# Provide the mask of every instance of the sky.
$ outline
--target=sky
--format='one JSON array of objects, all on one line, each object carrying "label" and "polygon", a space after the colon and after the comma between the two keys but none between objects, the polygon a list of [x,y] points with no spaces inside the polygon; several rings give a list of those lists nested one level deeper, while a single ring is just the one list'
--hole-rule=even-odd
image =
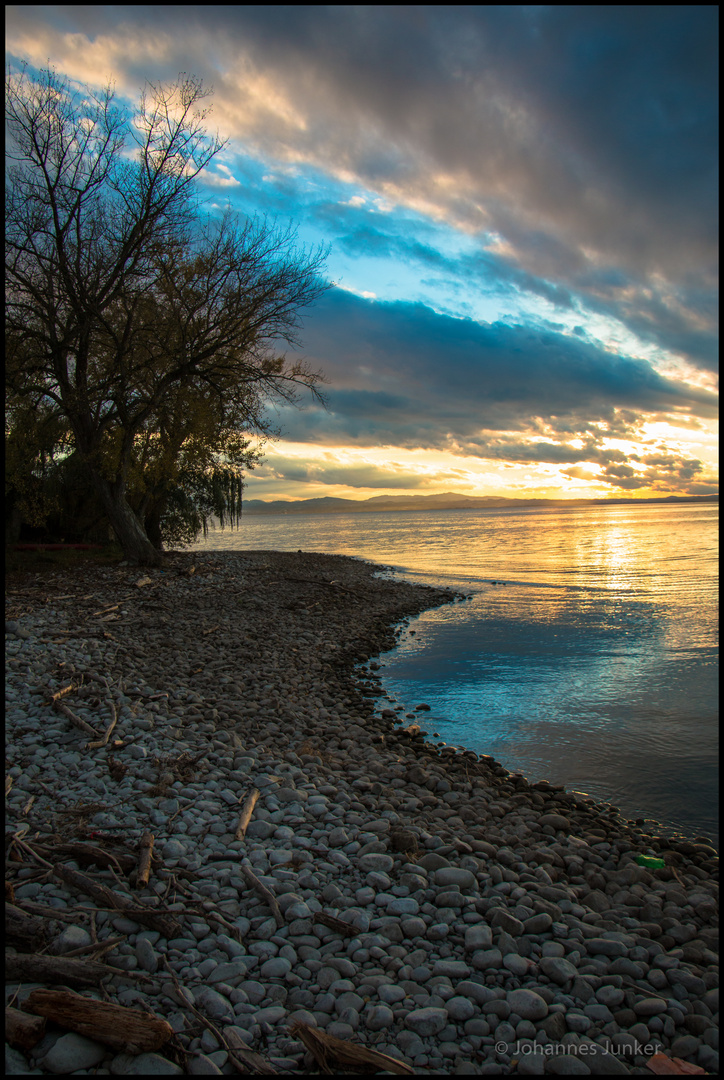
[{"label": "sky", "polygon": [[304,315],[300,355],[325,375],[326,408],[307,397],[272,414],[281,437],[265,446],[265,463],[248,476],[246,496],[268,500],[457,492],[481,496],[563,498],[652,497],[718,493],[717,444],[718,387],[718,8],[711,6],[7,6],[6,64],[45,66],[97,90],[112,80],[120,102],[136,103],[145,83],[173,82],[183,70],[213,89],[209,127],[229,142],[198,180],[201,210],[217,217],[226,209],[296,227],[300,246],[328,245],[328,290]]}]

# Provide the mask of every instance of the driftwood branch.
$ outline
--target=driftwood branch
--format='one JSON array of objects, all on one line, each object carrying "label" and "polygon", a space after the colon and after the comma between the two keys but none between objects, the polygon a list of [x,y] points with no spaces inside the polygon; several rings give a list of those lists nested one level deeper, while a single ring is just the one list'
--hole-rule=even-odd
[{"label": "driftwood branch", "polygon": [[95,739],[100,738],[99,734],[93,727],[77,716],[64,704],[60,701],[56,699],[51,702],[55,711],[60,713],[66,717],[72,724],[87,734],[91,735]]},{"label": "driftwood branch", "polygon": [[46,1023],[45,1019],[39,1016],[31,1016],[17,1009],[10,1007],[6,1007],[5,1014],[5,1037],[7,1042],[14,1046],[18,1046],[25,1050],[31,1050],[44,1036]]},{"label": "driftwood branch", "polygon": [[335,581],[329,581],[318,579],[312,579],[288,576],[285,575],[284,580],[292,582],[303,583],[317,585],[322,585],[340,590],[354,596],[361,596],[359,590],[349,588],[340,584]]},{"label": "driftwood branch", "polygon": [[5,974],[8,981],[60,983],[80,987],[98,987],[102,980],[110,975],[121,974],[128,977],[128,972],[122,969],[116,969],[94,961],[62,958],[44,955],[18,954],[13,955],[7,954],[5,960]]},{"label": "driftwood branch", "polygon": [[34,850],[44,856],[53,856],[57,859],[60,857],[76,861],[85,865],[95,864],[102,867],[114,867],[120,874],[130,872],[135,866],[135,859],[129,854],[121,853],[117,855],[91,844],[76,842],[77,843],[61,844],[55,845],[51,848],[46,846],[36,845]]},{"label": "driftwood branch", "polygon": [[97,740],[88,743],[86,747],[87,750],[97,749],[107,745],[109,739],[117,723],[118,718],[116,710],[113,702],[108,702],[112,713],[112,721],[101,738]]},{"label": "driftwood branch", "polygon": [[5,907],[5,930],[6,938],[12,943],[20,946],[25,949],[34,950],[42,948],[46,943],[48,936],[45,925],[41,919],[34,917],[11,903],[7,903]]},{"label": "driftwood branch", "polygon": [[240,1073],[244,1074],[248,1072],[268,1075],[276,1074],[276,1070],[272,1067],[258,1054],[248,1049],[239,1035],[231,1028],[221,1030],[209,1019],[188,1001],[176,976],[165,957],[163,963],[171,977],[177,999],[184,1009],[188,1009],[212,1032],[220,1044],[226,1048],[229,1053],[229,1060]]},{"label": "driftwood branch", "polygon": [[351,937],[357,936],[360,932],[358,928],[347,922],[345,922],[324,912],[315,912],[313,919],[314,922],[319,923],[340,934]]},{"label": "driftwood branch", "polygon": [[272,893],[261,883],[248,866],[243,863],[240,866],[240,870],[246,881],[249,886],[256,894],[271,910],[278,927],[285,926],[285,921],[278,903]]},{"label": "driftwood branch", "polygon": [[152,855],[154,840],[154,835],[146,831],[142,836],[139,845],[139,853],[137,875],[137,888],[141,888],[148,885],[151,866]]},{"label": "driftwood branch", "polygon": [[165,1020],[149,1013],[115,1004],[103,1002],[67,991],[36,989],[31,992],[24,1004],[24,1008],[33,1013],[47,1018],[61,1026],[119,1050],[133,1055],[158,1050],[173,1036],[173,1029]]},{"label": "driftwood branch", "polygon": [[323,1072],[330,1074],[339,1074],[341,1067],[355,1067],[373,1066],[377,1069],[400,1074],[413,1074],[413,1069],[406,1064],[389,1056],[328,1034],[320,1029],[314,1028],[302,1022],[295,1022],[290,1029],[292,1036],[298,1037],[313,1056]]},{"label": "driftwood branch", "polygon": [[235,841],[240,841],[245,838],[246,831],[250,822],[255,805],[260,795],[260,791],[254,787],[250,793],[244,803],[234,836]]},{"label": "driftwood branch", "polygon": [[181,926],[177,920],[157,913],[147,908],[141,907],[115,893],[110,889],[94,882],[85,875],[61,864],[57,864],[52,868],[55,875],[94,899],[104,906],[121,912],[128,918],[157,930],[168,939],[180,936]]}]

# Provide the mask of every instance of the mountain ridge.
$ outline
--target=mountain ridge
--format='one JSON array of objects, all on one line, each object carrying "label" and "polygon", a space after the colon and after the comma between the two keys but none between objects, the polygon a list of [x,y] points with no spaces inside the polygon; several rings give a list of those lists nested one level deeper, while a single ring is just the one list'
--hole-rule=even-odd
[{"label": "mountain ridge", "polygon": [[455,509],[483,509],[558,506],[589,506],[594,505],[684,503],[718,503],[718,495],[692,496],[669,496],[660,498],[560,499],[525,498],[508,498],[500,496],[470,496],[452,492],[430,495],[375,496],[362,500],[338,498],[328,496],[297,501],[281,500],[266,501],[257,499],[245,500],[243,504],[243,513],[251,515],[265,515],[299,513],[358,513]]}]

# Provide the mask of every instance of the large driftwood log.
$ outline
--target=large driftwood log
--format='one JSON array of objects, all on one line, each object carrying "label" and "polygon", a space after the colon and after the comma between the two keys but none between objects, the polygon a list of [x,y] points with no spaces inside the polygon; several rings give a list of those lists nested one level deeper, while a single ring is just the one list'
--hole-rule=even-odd
[{"label": "large driftwood log", "polygon": [[128,918],[157,930],[168,939],[179,937],[181,932],[181,925],[176,919],[156,913],[149,909],[134,904],[128,900],[119,896],[105,886],[95,883],[85,875],[57,863],[53,868],[53,872],[64,881],[90,896],[102,905],[121,912]]},{"label": "large driftwood log", "polygon": [[259,880],[251,870],[250,867],[242,863],[239,869],[250,887],[262,901],[268,905],[271,910],[278,927],[285,926],[285,921],[278,903],[273,895]]},{"label": "large driftwood log", "polygon": [[339,1074],[340,1066],[356,1068],[372,1065],[377,1069],[400,1074],[412,1074],[413,1070],[410,1066],[389,1056],[348,1041],[340,1039],[299,1021],[293,1024],[290,1030],[292,1035],[298,1037],[312,1054],[323,1072]]},{"label": "large driftwood log", "polygon": [[12,904],[8,903],[5,908],[5,929],[6,937],[11,943],[19,945],[24,949],[35,950],[42,948],[45,944],[48,936],[45,925],[41,919],[32,916]]},{"label": "large driftwood log", "polygon": [[31,1016],[12,1007],[6,1007],[5,1014],[5,1037],[7,1042],[14,1046],[18,1046],[25,1050],[31,1050],[44,1036],[46,1023],[45,1019],[39,1016]]},{"label": "large driftwood log", "polygon": [[26,1010],[47,1018],[70,1030],[129,1054],[137,1054],[158,1050],[173,1036],[173,1029],[165,1020],[143,1011],[100,1001],[70,992],[44,989],[36,989],[31,992],[23,1005]]},{"label": "large driftwood log", "polygon": [[256,803],[260,795],[260,791],[254,787],[244,803],[234,837],[235,841],[241,841],[245,836]]},{"label": "large driftwood log", "polygon": [[127,972],[97,962],[63,958],[47,955],[15,954],[5,954],[5,974],[8,981],[61,983],[73,986],[86,987],[100,986],[102,980],[108,976],[119,973],[128,976]]}]

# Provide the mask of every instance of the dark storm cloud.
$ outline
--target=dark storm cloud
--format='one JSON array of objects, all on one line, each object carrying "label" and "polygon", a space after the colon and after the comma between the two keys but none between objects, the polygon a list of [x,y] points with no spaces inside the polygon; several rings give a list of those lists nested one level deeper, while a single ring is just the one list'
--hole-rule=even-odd
[{"label": "dark storm cloud", "polygon": [[[301,441],[436,448],[512,460],[576,461],[598,459],[603,436],[629,437],[643,414],[676,413],[706,417],[716,415],[716,395],[661,376],[644,360],[609,352],[576,336],[524,325],[491,324],[439,314],[419,303],[369,301],[335,288],[310,312],[304,332],[305,356],[329,378],[329,411],[310,409],[296,415],[285,411],[283,423],[288,437]],[[521,452],[496,438],[495,432],[537,431],[551,438]],[[572,435],[583,440],[584,450],[569,445]],[[608,451],[607,461],[614,460],[617,452]]]},{"label": "dark storm cloud", "polygon": [[670,5],[599,6],[215,6],[166,8],[158,7],[15,7],[8,10],[9,39],[43,35],[41,55],[85,56],[85,34],[127,88],[189,69],[215,85],[215,117],[240,145],[270,160],[302,162],[352,178],[396,201],[428,209],[465,228],[501,236],[501,261],[526,276],[531,291],[559,290],[620,319],[645,338],[707,369],[714,366],[716,328],[718,21],[717,7]]}]

